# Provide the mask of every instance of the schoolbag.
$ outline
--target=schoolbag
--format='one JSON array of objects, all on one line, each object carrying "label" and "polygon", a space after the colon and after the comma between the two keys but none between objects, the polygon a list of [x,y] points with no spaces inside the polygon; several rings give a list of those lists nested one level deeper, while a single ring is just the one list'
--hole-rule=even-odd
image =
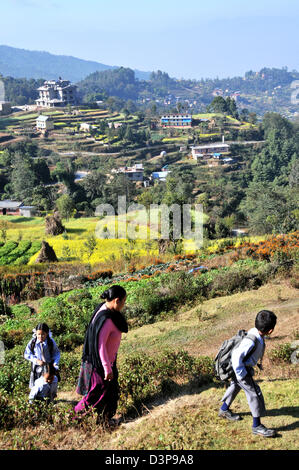
[{"label": "schoolbag", "polygon": [[221,345],[219,350],[214,360],[214,373],[217,379],[223,381],[227,381],[232,378],[235,374],[232,366],[231,357],[232,352],[241,342],[245,337],[249,338],[254,341],[254,346],[244,358],[243,361],[245,363],[255,350],[257,346],[257,338],[253,335],[249,334],[244,330],[239,330],[238,333],[229,339],[225,340]]}]

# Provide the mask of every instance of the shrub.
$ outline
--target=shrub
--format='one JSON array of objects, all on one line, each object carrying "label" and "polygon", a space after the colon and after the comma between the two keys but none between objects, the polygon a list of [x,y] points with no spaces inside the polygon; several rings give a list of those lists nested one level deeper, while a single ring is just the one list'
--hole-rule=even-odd
[{"label": "shrub", "polygon": [[71,351],[73,352],[62,352],[60,361],[59,366],[60,373],[61,377],[61,382],[68,387],[72,389],[77,385],[77,381],[79,376],[80,367],[81,363],[82,351],[75,353],[77,352]]},{"label": "shrub", "polygon": [[280,345],[271,351],[270,352],[270,356],[271,360],[275,363],[284,362],[290,362],[291,355],[293,351],[289,342],[285,344]]},{"label": "shrub", "polygon": [[255,268],[256,267],[245,267],[241,264],[230,269],[225,269],[217,273],[213,279],[210,286],[210,297],[225,295],[229,295],[235,292],[241,292],[245,290],[256,289],[265,283],[270,277],[272,272],[270,267],[266,265]]},{"label": "shrub", "polygon": [[84,336],[83,334],[71,333],[67,333],[67,334],[59,336],[56,342],[58,346],[61,351],[71,351],[75,349],[78,345],[82,345],[84,341]]},{"label": "shrub", "polygon": [[15,347],[17,345],[23,344],[26,337],[27,332],[22,329],[10,329],[12,330],[4,331],[0,332],[0,337],[4,344],[6,349],[11,349]]},{"label": "shrub", "polygon": [[9,306],[6,305],[6,304],[0,296],[0,315],[9,315],[11,314],[11,310]]},{"label": "shrub", "polygon": [[97,271],[88,275],[87,278],[89,280],[94,280],[112,278],[113,274],[113,271],[111,270],[99,270],[101,271]]},{"label": "shrub", "polygon": [[168,395],[179,390],[179,385],[174,381],[177,380],[181,383],[196,380],[197,385],[205,383],[213,380],[213,363],[212,359],[207,357],[197,358],[192,357],[185,351],[178,351],[166,350],[152,358],[144,353],[138,353],[125,356],[122,360],[119,370],[119,381],[121,393],[119,405],[122,411],[126,412],[130,412],[142,406],[143,403],[157,397]]},{"label": "shrub", "polygon": [[10,394],[15,394],[24,393],[24,390],[28,390],[29,379],[30,373],[30,366],[28,362],[24,358],[24,346],[18,345],[11,350],[5,351],[5,361],[0,370],[0,389],[4,390]]},{"label": "shrub", "polygon": [[73,291],[72,294],[63,294],[55,298],[47,298],[41,303],[39,320],[44,321],[48,324],[52,331],[55,338],[60,335],[65,335],[76,332],[76,334],[83,336],[90,319],[92,313],[98,302],[86,291],[82,290],[83,291]]}]

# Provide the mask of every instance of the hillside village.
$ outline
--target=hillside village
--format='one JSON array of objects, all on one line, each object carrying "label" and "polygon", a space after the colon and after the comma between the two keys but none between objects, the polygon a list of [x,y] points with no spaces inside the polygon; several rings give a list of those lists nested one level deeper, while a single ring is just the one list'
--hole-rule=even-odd
[{"label": "hillside village", "polygon": [[[119,173],[128,177],[129,180],[148,187],[158,180],[164,181],[171,170],[168,165],[180,167],[198,165],[210,168],[222,166],[226,171],[237,171],[244,163],[244,158],[231,149],[244,144],[249,147],[254,148],[261,146],[263,141],[257,125],[234,118],[227,113],[185,114],[180,113],[157,116],[147,116],[139,113],[133,114],[127,112],[112,112],[100,103],[93,109],[78,104],[77,87],[60,78],[56,81],[47,81],[38,89],[40,96],[36,101],[36,105],[24,106],[25,111],[21,111],[16,107],[10,108],[7,102],[6,115],[1,121],[0,145],[3,147],[31,139],[40,149],[41,158],[51,160],[56,156],[63,161],[81,161],[80,165],[76,164],[75,182],[89,174],[89,158],[98,159],[98,168],[101,168],[101,159],[109,157],[115,168],[111,168],[108,177]],[[56,166],[50,165],[51,172]]]}]

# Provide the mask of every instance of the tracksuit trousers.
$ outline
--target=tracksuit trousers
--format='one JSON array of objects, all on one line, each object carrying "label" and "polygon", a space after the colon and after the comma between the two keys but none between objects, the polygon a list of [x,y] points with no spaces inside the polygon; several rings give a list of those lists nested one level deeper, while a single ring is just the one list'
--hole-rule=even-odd
[{"label": "tracksuit trousers", "polygon": [[264,398],[261,390],[258,384],[254,381],[253,377],[249,373],[241,380],[233,379],[227,389],[222,399],[222,402],[225,402],[229,407],[234,400],[241,389],[243,389],[245,393],[252,416],[256,418],[264,416],[266,410],[265,405]]}]

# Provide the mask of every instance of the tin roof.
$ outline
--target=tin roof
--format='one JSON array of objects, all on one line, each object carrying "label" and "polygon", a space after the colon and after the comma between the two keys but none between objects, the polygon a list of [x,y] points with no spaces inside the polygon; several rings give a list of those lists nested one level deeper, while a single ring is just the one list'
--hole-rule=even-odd
[{"label": "tin roof", "polygon": [[22,206],[23,204],[22,202],[16,201],[6,200],[2,200],[4,201],[0,201],[0,208],[4,208],[9,209],[9,208],[13,209],[16,209]]}]

